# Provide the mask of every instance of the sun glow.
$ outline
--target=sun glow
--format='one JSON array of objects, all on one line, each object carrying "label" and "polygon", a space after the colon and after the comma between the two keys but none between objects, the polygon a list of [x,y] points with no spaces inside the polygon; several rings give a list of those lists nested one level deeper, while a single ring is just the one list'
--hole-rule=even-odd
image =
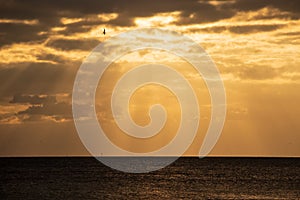
[{"label": "sun glow", "polygon": [[163,25],[167,25],[171,24],[177,20],[180,14],[180,12],[175,11],[177,12],[165,13],[161,13],[155,16],[151,17],[139,17],[135,19],[135,24],[139,27],[159,26]]}]

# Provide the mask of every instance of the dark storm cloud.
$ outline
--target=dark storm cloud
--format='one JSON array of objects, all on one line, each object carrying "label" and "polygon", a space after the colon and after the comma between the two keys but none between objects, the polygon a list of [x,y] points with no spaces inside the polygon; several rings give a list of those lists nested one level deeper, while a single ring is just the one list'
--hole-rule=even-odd
[{"label": "dark storm cloud", "polygon": [[61,39],[57,39],[55,40],[51,40],[45,45],[48,46],[63,50],[89,50],[89,51],[91,50],[99,44],[99,41],[97,40],[81,40]]}]

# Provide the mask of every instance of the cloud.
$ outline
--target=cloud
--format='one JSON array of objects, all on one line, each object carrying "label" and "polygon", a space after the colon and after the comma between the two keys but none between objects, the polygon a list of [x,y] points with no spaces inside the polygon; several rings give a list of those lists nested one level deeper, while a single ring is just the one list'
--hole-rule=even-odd
[{"label": "cloud", "polygon": [[11,99],[10,103],[27,103],[35,105],[36,104],[43,104],[47,103],[47,104],[51,103],[55,103],[56,101],[56,100],[55,96],[37,95],[24,95],[16,94],[18,95],[14,95],[12,101]]},{"label": "cloud", "polygon": [[257,10],[266,7],[273,7],[278,9],[282,11],[288,11],[294,14],[295,16],[299,17],[300,8],[298,0],[290,0],[286,1],[278,0],[237,0],[234,4],[226,5],[223,6],[228,8],[228,7],[242,11]]},{"label": "cloud", "polygon": [[[67,101],[58,101],[56,97],[61,95],[32,95],[18,94],[13,96],[12,100],[8,103],[16,105],[15,108],[20,107],[19,109],[11,110],[7,112],[0,114],[0,123],[5,124],[15,124],[27,122],[47,121],[64,122],[72,119],[72,109],[69,98]],[[25,108],[23,107],[27,104],[30,105]],[[22,104],[23,106],[18,106]]]},{"label": "cloud", "polygon": [[0,47],[6,45],[23,42],[38,42],[47,38],[47,36],[45,35],[40,35],[38,34],[39,32],[44,30],[44,28],[39,26],[40,25],[33,25],[14,23],[0,23],[0,35],[1,33],[0,42]]},{"label": "cloud", "polygon": [[273,31],[284,27],[284,25],[279,25],[273,24],[275,25],[230,25],[224,26],[218,25],[210,27],[202,28],[198,28],[190,29],[189,31],[193,33],[197,32],[216,33],[222,33],[227,31],[236,34],[244,34],[257,33]]},{"label": "cloud", "polygon": [[[88,23],[84,21],[76,23],[75,23],[63,26],[65,29],[57,32],[60,34],[64,34],[62,35],[68,36],[78,33],[85,33],[90,31],[93,27],[93,25]],[[103,23],[101,23],[96,24],[99,25]]]},{"label": "cloud", "polygon": [[54,102],[56,103],[51,102],[51,103],[48,102],[41,105],[34,105],[27,108],[26,110],[18,112],[18,115],[28,114],[29,115],[39,115],[52,116],[58,118],[71,118],[72,114],[72,109],[70,104],[65,102]]},{"label": "cloud", "polygon": [[300,31],[293,31],[291,32],[278,33],[277,35],[280,36],[294,36],[300,38]]},{"label": "cloud", "polygon": [[[10,1],[0,0],[0,34],[0,46],[24,42],[43,42],[54,34],[62,34],[66,36],[78,33],[90,32],[93,27],[101,25],[120,26],[135,26],[135,19],[143,17],[152,17],[164,13],[176,12],[180,13],[173,24],[178,25],[182,25],[201,24],[209,22],[214,22],[234,17],[240,12],[247,12],[263,10],[256,15],[251,19],[273,19],[277,17],[282,18],[299,19],[299,4],[297,0],[281,1],[283,0],[250,0],[224,1],[208,1],[188,0],[184,1],[178,0],[151,1],[143,0],[134,0],[129,3],[121,0],[112,1],[106,0],[99,1],[97,0],[91,0],[87,3],[77,0],[69,1],[71,0],[52,1],[48,0],[41,2],[34,0],[29,0],[25,2],[20,0]],[[240,33],[251,32],[250,30],[242,31],[232,28],[232,32]],[[259,27],[258,30],[264,29],[271,30],[276,27],[268,27]],[[57,32],[53,31],[54,27],[61,28]],[[19,22],[37,22],[39,23],[21,23]],[[239,27],[238,29],[244,29]]]},{"label": "cloud", "polygon": [[86,50],[90,51],[99,44],[99,41],[97,40],[85,39],[87,40],[71,39],[55,39],[47,42],[46,46],[53,47],[62,50]]},{"label": "cloud", "polygon": [[53,63],[66,64],[64,63],[68,62],[63,56],[51,53],[44,53],[36,55],[36,56],[37,61],[42,61],[51,63],[55,62]]},{"label": "cloud", "polygon": [[256,33],[272,31],[280,28],[284,26],[282,25],[246,25],[244,26],[233,26],[228,28],[229,31],[233,33],[241,34]]}]

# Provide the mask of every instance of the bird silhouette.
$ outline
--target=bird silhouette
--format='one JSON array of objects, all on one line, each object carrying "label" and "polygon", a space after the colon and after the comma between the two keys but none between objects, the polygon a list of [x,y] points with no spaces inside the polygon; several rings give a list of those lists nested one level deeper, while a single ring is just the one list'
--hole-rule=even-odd
[{"label": "bird silhouette", "polygon": [[105,28],[104,27],[103,33],[105,36],[106,32]]}]

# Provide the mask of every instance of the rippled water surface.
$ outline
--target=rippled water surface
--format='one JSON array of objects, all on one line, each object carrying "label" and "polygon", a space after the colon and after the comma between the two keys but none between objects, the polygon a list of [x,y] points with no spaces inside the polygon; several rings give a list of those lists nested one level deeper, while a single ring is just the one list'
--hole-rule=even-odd
[{"label": "rippled water surface", "polygon": [[209,199],[300,199],[300,158],[206,158],[202,159],[194,158],[181,158],[171,165],[158,171],[144,174],[129,174],[110,169],[93,158],[0,158],[0,199]]}]

